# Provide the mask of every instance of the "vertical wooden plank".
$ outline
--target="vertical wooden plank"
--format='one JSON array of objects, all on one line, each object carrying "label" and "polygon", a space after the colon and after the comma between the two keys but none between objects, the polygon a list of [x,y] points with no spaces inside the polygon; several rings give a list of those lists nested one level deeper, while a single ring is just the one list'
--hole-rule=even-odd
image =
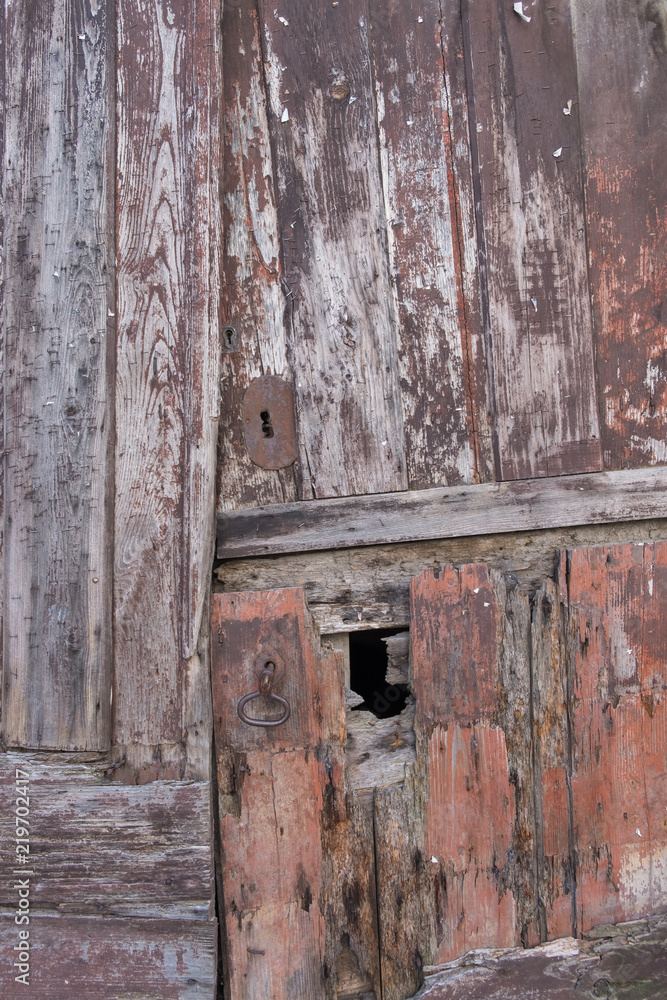
[{"label": "vertical wooden plank", "polygon": [[[6,353],[5,334],[6,328],[5,305],[5,274],[7,257],[5,239],[6,193],[5,186],[5,157],[6,143],[5,138],[6,104],[5,100],[6,70],[5,58],[6,54],[6,14],[4,5],[0,5],[0,249],[0,326],[0,370],[6,371]],[[5,616],[4,571],[5,491],[5,469],[3,464],[0,479],[0,564],[3,568],[2,581],[0,585],[0,720],[2,715],[3,688],[2,677],[2,666],[4,658],[4,620]],[[3,443],[3,450],[5,439],[5,390],[4,376],[0,382],[0,439]]]},{"label": "vertical wooden plank", "polygon": [[[405,784],[404,793],[376,794],[376,842],[378,846],[379,904],[382,951],[383,988],[388,983],[390,1000],[402,1000],[418,980],[422,966],[447,962],[473,948],[533,944],[538,938],[535,901],[535,842],[530,725],[530,611],[527,596],[508,588],[500,576],[490,578],[486,565],[474,564],[455,569],[426,570],[411,582],[411,620],[413,687],[417,702],[417,761],[414,774]],[[404,858],[398,879],[390,870],[396,854]],[[396,887],[400,885],[400,901],[397,907]]]},{"label": "vertical wooden plank", "polygon": [[579,109],[586,160],[587,229],[596,334],[596,360],[600,390],[600,415],[605,469],[665,464],[667,451],[662,430],[667,410],[667,366],[665,362],[665,326],[667,322],[667,222],[664,211],[665,195],[664,165],[667,154],[667,113],[663,94],[667,69],[667,31],[663,3],[641,2],[630,5],[619,0],[573,0],[579,82]]},{"label": "vertical wooden plank", "polygon": [[447,29],[453,26],[461,46],[460,16],[449,16],[440,36],[441,6],[432,0],[417,8],[390,0],[371,5],[371,38],[376,86],[382,174],[393,299],[398,320],[399,366],[409,487],[416,489],[472,481],[477,477],[475,437],[476,429],[475,394],[467,351],[469,303],[464,301],[460,236],[459,179],[454,173],[451,81],[445,59],[450,55],[440,46],[446,43],[455,51],[456,41],[448,37]]},{"label": "vertical wooden plank", "polygon": [[243,396],[252,380],[263,375],[277,375],[291,381],[287,357],[287,303],[283,283],[277,201],[262,58],[261,36],[255,0],[241,0],[225,5],[223,17],[224,114],[223,212],[225,249],[223,260],[222,389],[223,407],[220,433],[219,510],[223,510],[298,499],[294,467],[276,471],[261,469],[250,460],[245,446],[242,413]]},{"label": "vertical wooden plank", "polygon": [[136,753],[151,760],[159,744],[171,760],[162,773],[181,776],[185,693],[199,700],[206,668],[196,649],[209,582],[215,490],[214,485],[218,411],[219,177],[219,8],[212,0],[194,3],[118,3],[118,185],[118,332],[115,547],[115,655],[114,736],[117,744],[134,744]]},{"label": "vertical wooden plank", "polygon": [[[222,879],[227,948],[226,993],[232,1000],[251,1000],[260,995],[282,1000],[335,998],[341,982],[349,981],[350,971],[379,998],[378,958],[372,832],[352,799],[346,796],[342,760],[345,733],[343,655],[323,648],[306,615],[303,591],[298,589],[218,595],[212,597],[213,698],[222,852]],[[283,661],[286,671],[276,690],[291,705],[291,717],[280,727],[263,729],[246,725],[237,716],[239,698],[257,688],[258,659],[272,656]],[[256,699],[247,706],[249,715],[275,718],[275,707]]]},{"label": "vertical wooden plank", "polygon": [[111,51],[106,3],[83,4],[69,0],[50,0],[38,8],[25,4],[7,5],[6,113],[4,154],[6,382],[5,475],[5,599],[8,610],[5,637],[3,740],[8,745],[69,749],[98,749],[109,745],[111,576],[110,569],[110,444],[113,439],[113,399],[108,390],[113,371],[113,302],[112,269],[113,220],[108,203],[109,158],[113,144],[113,114],[108,97]]},{"label": "vertical wooden plank", "polygon": [[284,0],[278,5],[260,0],[259,9],[278,186],[277,191],[285,278],[290,306],[288,347],[295,390],[303,483],[301,498],[362,494],[405,489],[407,485],[396,356],[396,316],[388,294],[389,282],[382,186],[378,160],[375,105],[369,55],[367,8],[366,0],[350,0],[335,6]]},{"label": "vertical wooden plank", "polygon": [[502,480],[600,470],[601,465],[585,243],[584,212],[577,111],[577,83],[568,0],[531,7],[528,24],[503,0],[468,0],[464,7],[471,110],[471,141],[478,182],[478,226],[486,287],[499,470]]},{"label": "vertical wooden plank", "polygon": [[664,743],[667,725],[663,698],[666,606],[665,587],[665,543],[656,543],[655,547],[638,544],[575,550],[572,554],[569,587],[572,640],[570,654],[575,700],[573,716],[574,755],[572,781],[573,821],[578,863],[578,931],[585,932],[596,924],[618,922],[657,912],[664,904],[664,891],[667,874],[667,841],[664,812],[665,792]]}]

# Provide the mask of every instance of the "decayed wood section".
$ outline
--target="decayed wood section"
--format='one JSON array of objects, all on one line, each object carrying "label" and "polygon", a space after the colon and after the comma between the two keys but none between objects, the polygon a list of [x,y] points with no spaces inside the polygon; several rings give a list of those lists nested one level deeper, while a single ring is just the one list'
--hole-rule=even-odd
[{"label": "decayed wood section", "polygon": [[[227,949],[225,984],[229,1000],[252,1000],[259,995],[295,1000],[363,994],[380,997],[372,821],[346,786],[343,767],[344,713],[342,654],[323,649],[308,619],[302,590],[294,589],[261,594],[245,593],[212,596],[213,696],[222,855],[222,891]],[[241,722],[235,707],[242,696],[258,688],[258,657],[280,659],[286,671],[276,690],[292,706],[289,720],[276,729],[260,729]],[[257,698],[247,708],[251,717],[276,717],[276,706]]]},{"label": "decayed wood section", "polygon": [[[34,754],[14,752],[0,754],[0,832],[6,845],[14,844],[17,776],[28,786],[30,853],[24,869],[30,887],[30,996],[56,998],[67,996],[116,998],[134,990],[146,997],[213,996],[218,927],[214,916],[210,785],[203,782],[156,782],[144,787],[128,787],[113,780],[117,774],[107,754]],[[2,956],[14,955],[18,926],[13,922],[17,896],[9,871],[8,860],[0,894],[0,908],[3,914],[0,945]],[[16,989],[9,960],[2,976]]]},{"label": "decayed wood section", "polygon": [[111,604],[109,474],[114,402],[109,390],[113,341],[113,216],[109,210],[108,167],[113,148],[109,26],[106,3],[87,5],[67,0],[50,0],[40,6],[37,26],[35,8],[27,4],[6,7],[4,194],[5,236],[5,464],[5,653],[3,739],[7,745],[75,749],[107,747],[110,734],[111,633],[109,608]]},{"label": "decayed wood section", "polygon": [[667,471],[649,469],[544,479],[377,495],[362,499],[346,498],[278,505],[225,513],[219,516],[217,554],[222,559],[409,541],[534,529],[665,517],[667,513]]},{"label": "decayed wood section", "polygon": [[[208,0],[190,4],[119,3],[117,10],[117,157],[118,351],[116,387],[114,741],[127,749],[128,768],[155,763],[154,774],[180,778],[185,771],[183,742],[202,728],[206,735],[206,666],[196,648],[209,585],[206,565],[212,554],[211,524],[218,411],[218,246],[220,227],[217,191],[220,157],[217,119],[220,95],[219,6]],[[206,774],[206,739],[196,752],[196,768]]]},{"label": "decayed wood section", "polygon": [[647,0],[632,4],[616,0],[572,0],[576,31],[579,86],[579,111],[586,154],[587,236],[590,256],[602,438],[605,468],[619,468],[663,464],[667,458],[663,426],[667,409],[667,368],[665,360],[665,333],[667,321],[667,221],[665,217],[665,158],[667,154],[667,105],[665,101],[665,75],[667,71],[667,31],[664,3]]}]

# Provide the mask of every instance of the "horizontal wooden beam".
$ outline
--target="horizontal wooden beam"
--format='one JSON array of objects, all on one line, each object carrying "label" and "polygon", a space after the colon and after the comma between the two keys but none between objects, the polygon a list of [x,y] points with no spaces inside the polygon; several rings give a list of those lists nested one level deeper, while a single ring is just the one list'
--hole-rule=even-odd
[{"label": "horizontal wooden beam", "polygon": [[222,559],[467,536],[667,517],[667,468],[656,468],[466,486],[279,504],[224,513],[218,517],[217,554]]}]

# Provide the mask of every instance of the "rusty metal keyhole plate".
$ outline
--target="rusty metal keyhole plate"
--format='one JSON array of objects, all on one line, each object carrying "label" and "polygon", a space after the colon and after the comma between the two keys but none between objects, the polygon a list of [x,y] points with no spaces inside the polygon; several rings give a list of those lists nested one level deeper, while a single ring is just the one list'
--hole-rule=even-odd
[{"label": "rusty metal keyhole plate", "polygon": [[245,394],[243,402],[243,423],[246,447],[251,460],[263,469],[278,469],[287,467],[295,461],[298,456],[293,395],[290,385],[278,376],[262,376],[251,383]]}]

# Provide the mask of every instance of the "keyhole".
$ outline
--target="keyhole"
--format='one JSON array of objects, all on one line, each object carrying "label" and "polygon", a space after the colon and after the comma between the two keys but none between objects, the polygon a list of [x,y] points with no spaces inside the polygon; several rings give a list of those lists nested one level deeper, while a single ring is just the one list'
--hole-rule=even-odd
[{"label": "keyhole", "polygon": [[224,335],[227,342],[227,346],[230,347],[233,345],[234,334],[235,332],[233,328],[227,327],[224,331]]},{"label": "keyhole", "polygon": [[238,350],[239,342],[238,331],[233,325],[229,325],[223,328],[223,351],[232,353]]},{"label": "keyhole", "polygon": [[270,438],[274,436],[274,431],[271,425],[271,420],[269,412],[265,410],[260,413],[260,416],[262,420],[262,432],[265,437]]}]

